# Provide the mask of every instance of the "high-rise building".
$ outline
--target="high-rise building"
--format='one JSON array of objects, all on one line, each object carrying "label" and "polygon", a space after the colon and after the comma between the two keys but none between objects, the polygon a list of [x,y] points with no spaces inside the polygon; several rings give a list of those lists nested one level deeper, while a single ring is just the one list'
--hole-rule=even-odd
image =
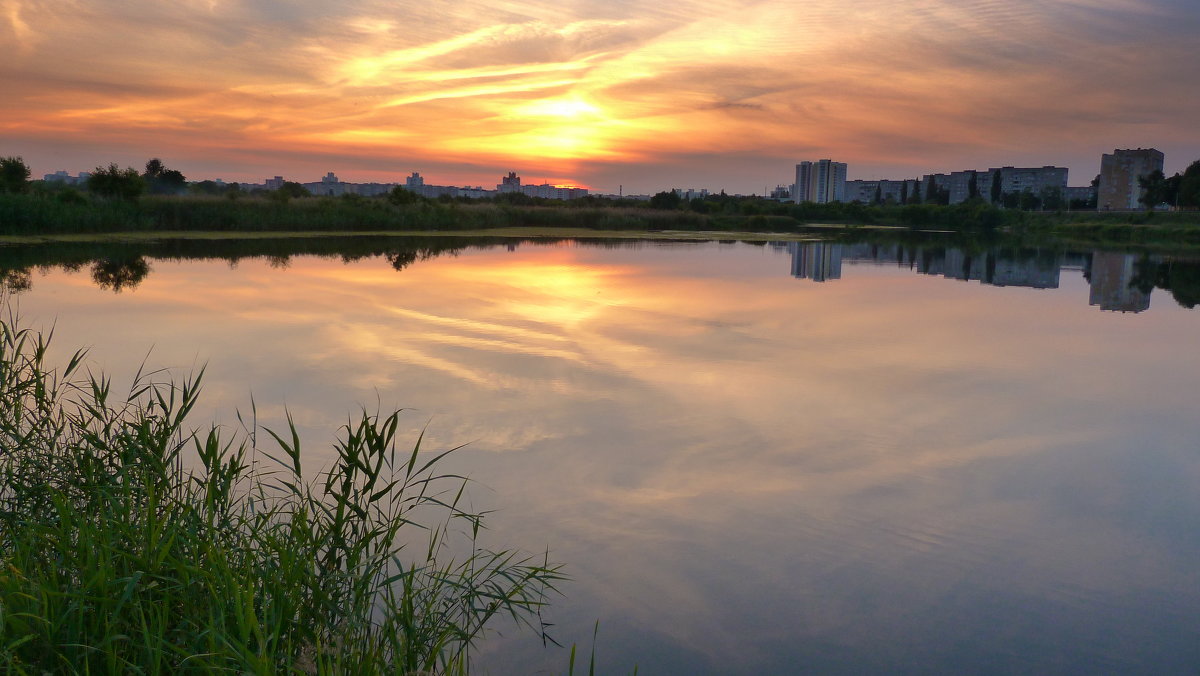
[{"label": "high-rise building", "polygon": [[1097,209],[1138,209],[1143,207],[1138,200],[1144,195],[1137,179],[1147,176],[1156,170],[1162,171],[1164,164],[1164,154],[1156,149],[1117,149],[1111,154],[1102,154],[1097,200]]},{"label": "high-rise building", "polygon": [[502,177],[502,183],[496,186],[496,190],[501,193],[514,193],[521,192],[521,178],[514,172],[509,172],[507,176]]},{"label": "high-rise building", "polygon": [[824,203],[845,201],[847,164],[825,159],[816,162],[804,161],[796,165],[796,180],[792,193],[793,201],[797,203],[806,202]]}]

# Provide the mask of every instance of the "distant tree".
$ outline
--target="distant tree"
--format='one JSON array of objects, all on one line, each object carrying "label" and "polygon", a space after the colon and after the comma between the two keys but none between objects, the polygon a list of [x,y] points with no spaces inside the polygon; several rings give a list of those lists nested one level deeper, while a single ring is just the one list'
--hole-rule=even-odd
[{"label": "distant tree", "polygon": [[931,175],[928,180],[926,185],[925,202],[928,203],[933,204],[938,202],[938,187],[935,178]]},{"label": "distant tree", "polygon": [[116,163],[112,163],[107,167],[97,167],[87,181],[87,189],[93,194],[108,198],[129,201],[136,201],[146,188],[145,180],[132,168],[120,169]]},{"label": "distant tree", "polygon": [[1138,177],[1138,182],[1141,194],[1138,201],[1150,210],[1167,200],[1167,180],[1162,171],[1157,169],[1147,175]]},{"label": "distant tree", "polygon": [[222,185],[212,180],[204,180],[202,181],[190,184],[189,191],[196,194],[213,195],[219,195],[222,191]]},{"label": "distant tree", "polygon": [[186,179],[182,173],[176,170],[166,168],[160,159],[154,158],[147,162],[145,169],[142,175],[148,190],[151,194],[180,194],[187,189]]},{"label": "distant tree", "polygon": [[881,185],[877,185],[873,198],[872,203],[874,205],[881,205],[883,202],[882,192]]},{"label": "distant tree", "polygon": [[1039,196],[1042,208],[1046,210],[1058,210],[1064,208],[1066,205],[1063,192],[1060,187],[1044,187],[1041,191]]},{"label": "distant tree", "polygon": [[1188,166],[1182,175],[1179,184],[1177,199],[1177,205],[1184,207],[1200,207],[1200,160],[1197,160]]},{"label": "distant tree", "polygon": [[911,204],[921,204],[921,182],[919,179],[914,181],[913,189],[909,196],[908,203]]},{"label": "distant tree", "polygon": [[908,181],[902,181],[900,196],[900,204],[903,205],[908,203]]},{"label": "distant tree", "polygon": [[710,205],[707,201],[699,197],[697,197],[690,200],[688,207],[691,211],[702,214],[709,212]]},{"label": "distant tree", "polygon": [[396,186],[388,195],[388,201],[395,205],[406,205],[415,203],[421,201],[422,197],[416,193],[408,190],[402,186]]},{"label": "distant tree", "polygon": [[1031,191],[1027,189],[1019,193],[1019,201],[1018,205],[1020,209],[1028,211],[1037,210],[1041,207],[1042,200]]},{"label": "distant tree", "polygon": [[278,190],[294,198],[307,197],[311,196],[310,191],[301,184],[291,181],[285,181]]},{"label": "distant tree", "polygon": [[30,168],[26,165],[21,157],[5,157],[0,159],[0,192],[19,193],[26,191],[31,173]]},{"label": "distant tree", "polygon": [[992,172],[992,177],[990,189],[990,200],[992,204],[1000,204],[1002,200],[1002,193],[1001,172],[999,171]]},{"label": "distant tree", "polygon": [[1020,193],[1013,191],[1006,192],[1002,192],[1000,196],[1000,203],[1006,208],[1014,209],[1020,207],[1021,197]]},{"label": "distant tree", "polygon": [[652,196],[650,200],[650,207],[656,209],[670,210],[679,208],[682,201],[681,195],[673,191],[662,191]]},{"label": "distant tree", "polygon": [[976,172],[971,172],[968,183],[968,199],[974,199],[980,196],[978,185],[977,175]]}]

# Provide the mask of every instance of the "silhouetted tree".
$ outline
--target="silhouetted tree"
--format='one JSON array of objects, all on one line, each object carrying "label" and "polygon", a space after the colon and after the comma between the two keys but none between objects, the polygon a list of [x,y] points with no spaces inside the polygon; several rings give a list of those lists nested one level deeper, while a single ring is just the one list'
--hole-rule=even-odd
[{"label": "silhouetted tree", "polygon": [[21,157],[5,157],[0,159],[0,192],[17,193],[23,192],[27,189],[31,171]]},{"label": "silhouetted tree", "polygon": [[667,210],[679,208],[682,201],[681,196],[673,191],[662,191],[652,196],[650,200],[650,207],[656,209],[662,209]]},{"label": "silhouetted tree", "polygon": [[1001,171],[994,171],[992,174],[992,179],[990,189],[991,204],[999,204],[1002,199],[1002,194]]},{"label": "silhouetted tree", "polygon": [[1156,169],[1147,175],[1138,177],[1138,183],[1142,193],[1138,201],[1152,211],[1156,206],[1166,201],[1167,185],[1166,178],[1162,171]]},{"label": "silhouetted tree", "polygon": [[278,190],[294,198],[306,197],[311,196],[310,191],[301,184],[291,181],[285,181]]},{"label": "silhouetted tree", "polygon": [[1046,187],[1041,190],[1040,196],[1041,208],[1047,210],[1058,210],[1066,206],[1063,191],[1058,187]]},{"label": "silhouetted tree", "polygon": [[900,204],[904,205],[908,203],[908,181],[902,181],[900,196]]},{"label": "silhouetted tree", "polygon": [[1182,175],[1180,180],[1177,198],[1177,202],[1178,206],[1195,207],[1200,206],[1200,159],[1189,165]]},{"label": "silhouetted tree", "polygon": [[152,194],[180,194],[187,189],[186,179],[182,173],[176,170],[166,168],[160,159],[154,158],[147,162],[145,169],[142,175],[148,190]]},{"label": "silhouetted tree", "polygon": [[222,190],[222,186],[216,182],[211,180],[204,180],[196,183],[192,183],[189,187],[189,191],[196,194],[217,195],[221,194]]},{"label": "silhouetted tree", "polygon": [[980,196],[976,172],[972,172],[968,182],[968,199],[973,199]]},{"label": "silhouetted tree", "polygon": [[133,168],[120,169],[116,163],[112,163],[107,167],[97,167],[87,181],[87,187],[90,193],[105,197],[135,202],[145,189],[145,181]]}]

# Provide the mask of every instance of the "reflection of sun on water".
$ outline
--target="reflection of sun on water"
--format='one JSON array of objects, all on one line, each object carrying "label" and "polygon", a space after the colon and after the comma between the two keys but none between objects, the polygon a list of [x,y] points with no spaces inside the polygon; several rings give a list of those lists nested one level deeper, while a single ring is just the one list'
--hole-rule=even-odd
[{"label": "reflection of sun on water", "polygon": [[470,276],[496,284],[520,290],[521,294],[505,294],[504,309],[513,315],[539,322],[564,327],[570,327],[598,316],[608,307],[621,302],[613,279],[620,274],[615,268],[599,268],[560,263],[543,264],[520,262],[475,270]]}]

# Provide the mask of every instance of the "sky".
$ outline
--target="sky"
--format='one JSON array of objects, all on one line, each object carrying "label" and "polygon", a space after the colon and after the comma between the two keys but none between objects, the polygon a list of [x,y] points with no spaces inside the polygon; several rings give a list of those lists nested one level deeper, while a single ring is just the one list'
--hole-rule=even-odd
[{"label": "sky", "polygon": [[208,178],[257,182],[274,175],[307,183],[333,170],[342,180],[395,182],[418,170],[430,184],[494,186],[504,172],[517,171],[526,183],[580,184],[599,192],[649,193],[676,187],[754,193],[792,182],[797,161],[828,158],[847,163],[850,179],[896,178],[998,166],[1067,166],[1070,185],[1086,185],[1098,171],[1101,154],[1117,148],[1154,147],[1164,152],[1168,176],[1200,158],[1200,3],[1195,0],[908,0],[801,0],[636,2],[629,0],[463,0],[456,2],[392,0],[172,0],[0,0],[0,156],[21,155],[37,176],[61,169],[74,173],[112,162],[139,168],[155,156],[193,180]]}]

